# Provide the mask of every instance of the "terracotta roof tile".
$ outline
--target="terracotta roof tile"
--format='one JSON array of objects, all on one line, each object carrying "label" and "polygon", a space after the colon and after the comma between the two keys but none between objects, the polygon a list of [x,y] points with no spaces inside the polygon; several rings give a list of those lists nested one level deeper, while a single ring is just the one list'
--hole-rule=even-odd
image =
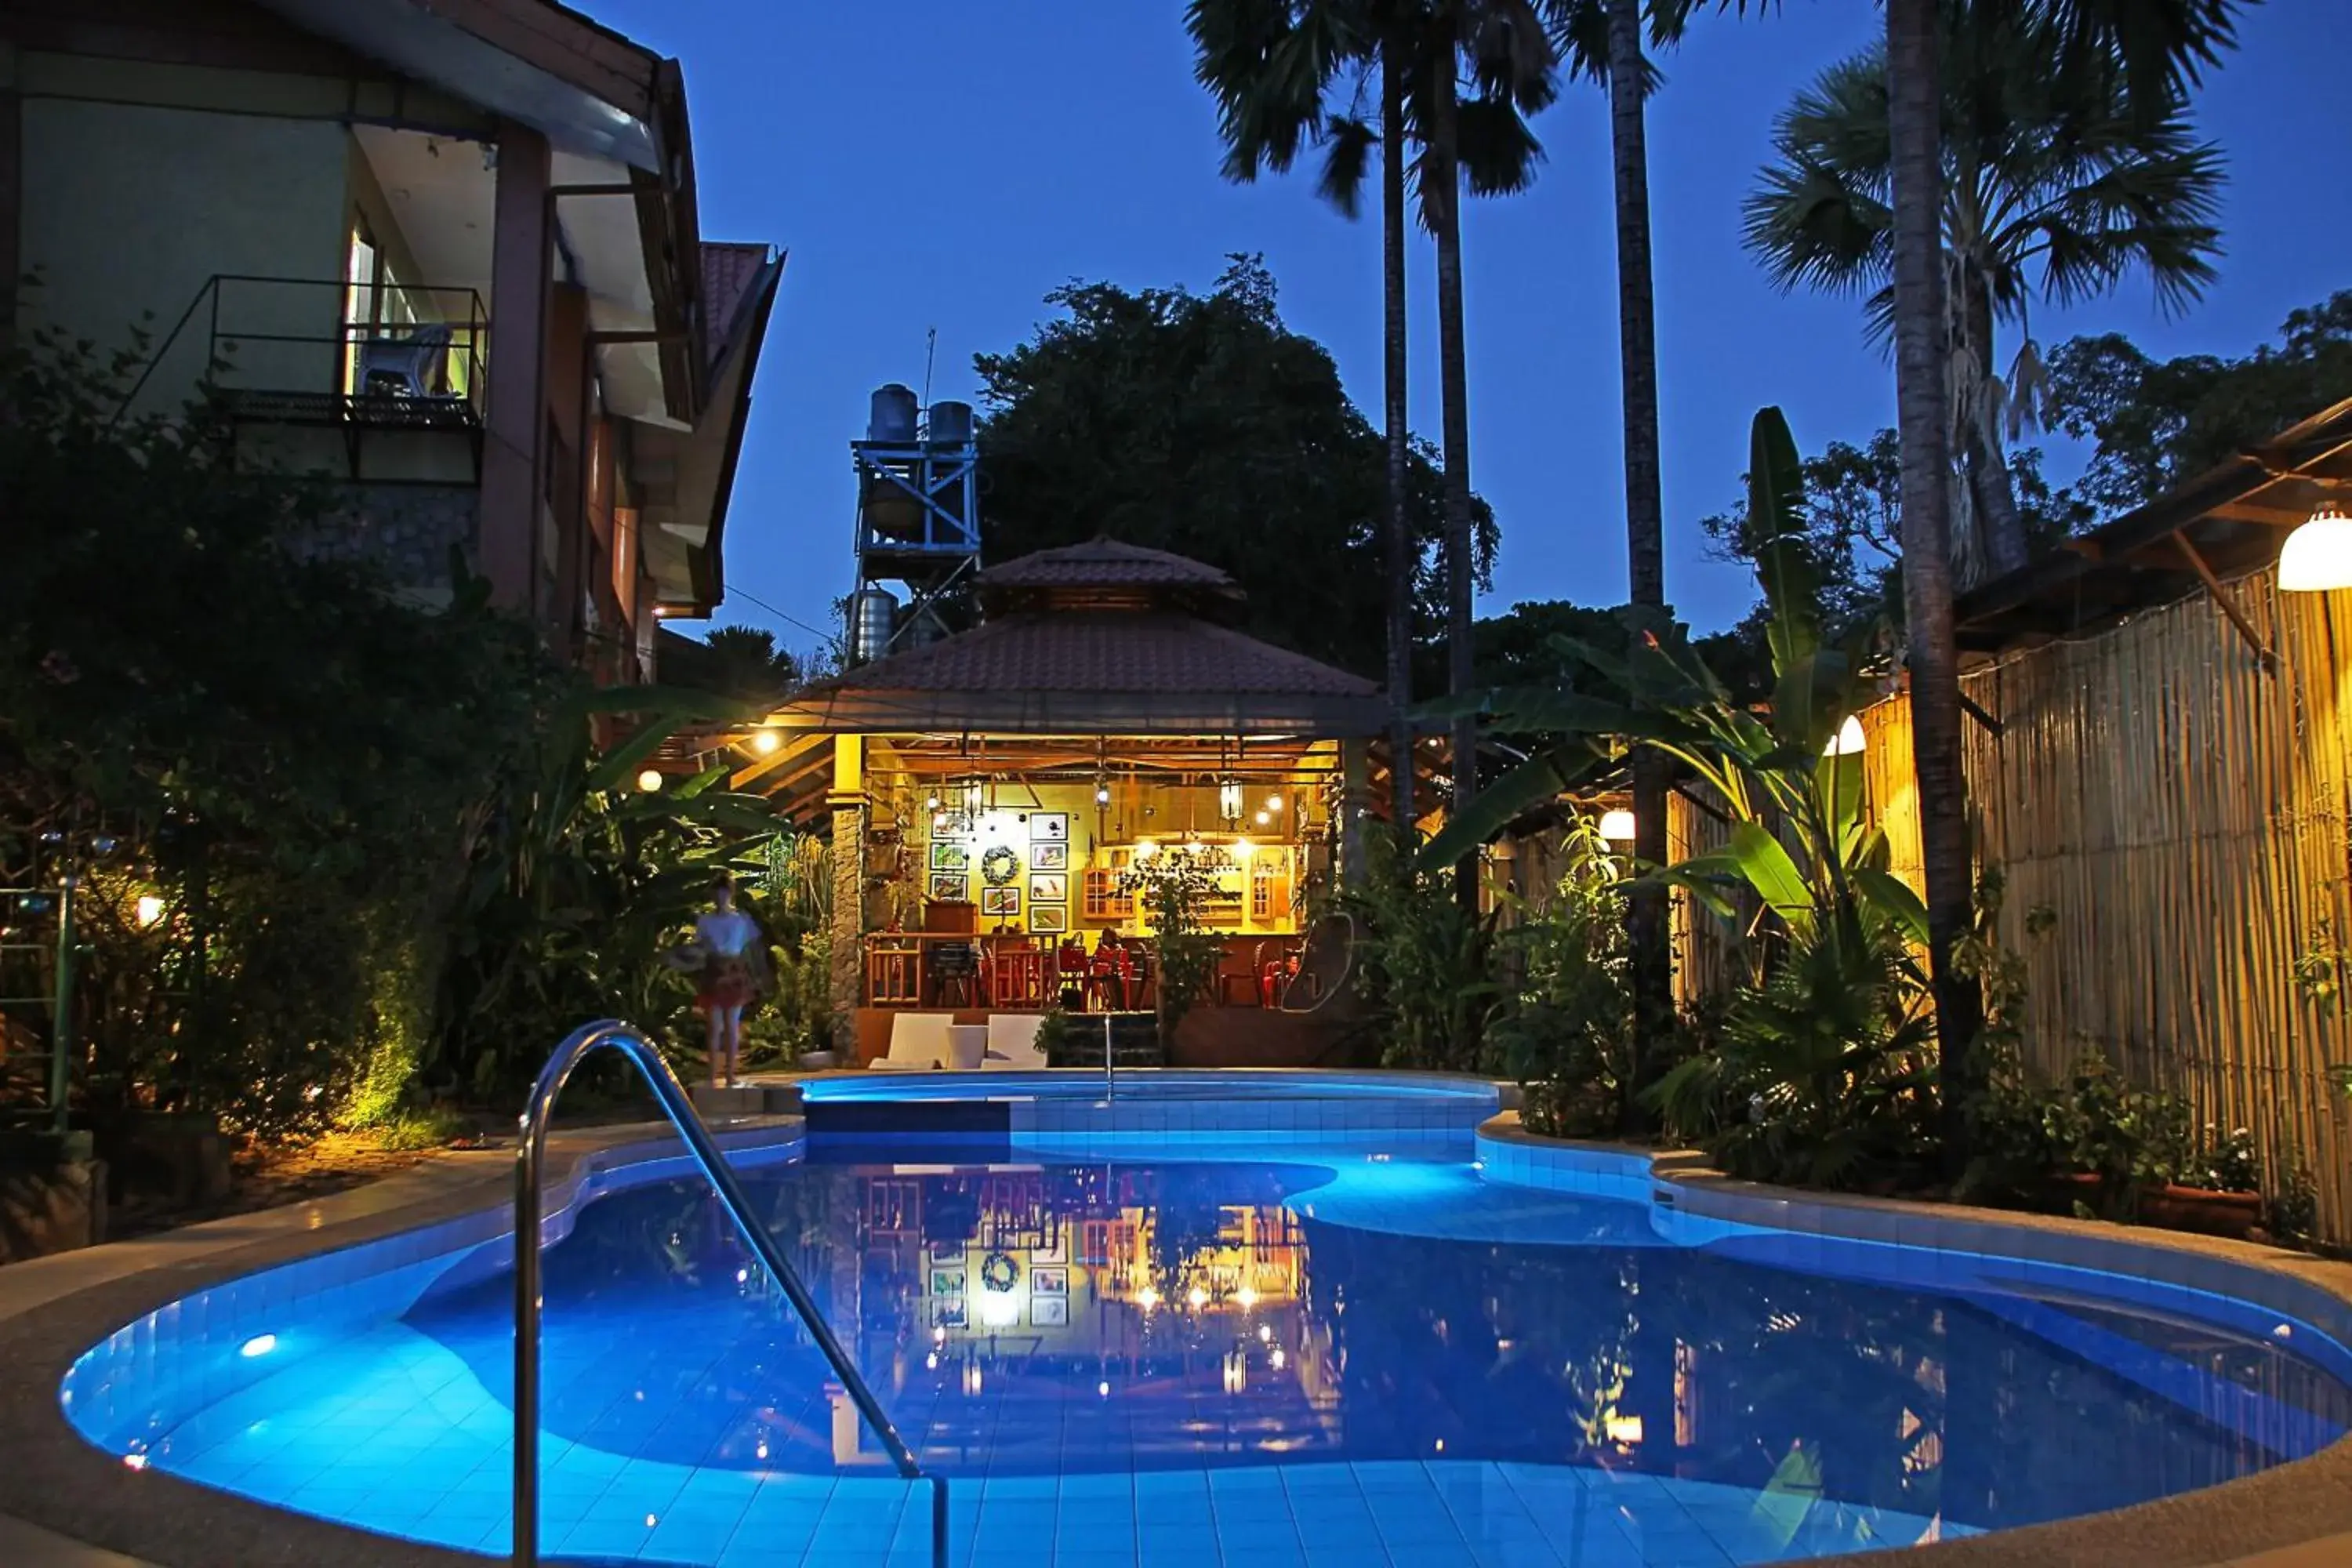
[{"label": "terracotta roof tile", "polygon": [[1379,689],[1369,680],[1250,637],[1239,631],[1181,615],[1105,610],[1012,614],[991,620],[972,630],[853,669],[825,685],[845,690],[998,692],[1021,689],[1091,694],[1170,694],[1361,697],[1377,695]]},{"label": "terracotta roof tile", "polygon": [[1064,587],[1186,587],[1226,592],[1234,590],[1234,579],[1216,567],[1173,553],[1099,537],[1090,542],[1033,552],[981,572],[975,581],[982,591]]},{"label": "terracotta roof tile", "polygon": [[717,363],[735,318],[760,271],[768,260],[769,247],[762,244],[705,241],[699,245],[703,308],[703,332],[708,363]]}]

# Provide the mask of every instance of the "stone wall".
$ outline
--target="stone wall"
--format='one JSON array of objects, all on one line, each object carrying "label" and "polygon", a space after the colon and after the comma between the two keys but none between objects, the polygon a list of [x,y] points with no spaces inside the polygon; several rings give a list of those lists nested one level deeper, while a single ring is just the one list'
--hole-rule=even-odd
[{"label": "stone wall", "polygon": [[469,484],[362,482],[338,485],[339,501],[310,526],[304,552],[319,559],[369,560],[385,570],[401,588],[436,603],[446,599],[451,589],[450,552],[453,547],[461,552],[469,570],[478,564],[478,490]]},{"label": "stone wall", "polygon": [[49,1134],[12,1131],[0,1139],[0,1264],[97,1245],[106,1239],[106,1166],[92,1158],[89,1133]]}]

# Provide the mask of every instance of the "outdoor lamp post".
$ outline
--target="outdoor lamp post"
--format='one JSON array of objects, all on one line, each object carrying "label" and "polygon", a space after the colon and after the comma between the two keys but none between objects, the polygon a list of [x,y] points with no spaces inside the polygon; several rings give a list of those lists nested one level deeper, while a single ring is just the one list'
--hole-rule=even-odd
[{"label": "outdoor lamp post", "polygon": [[2284,592],[2315,592],[2352,587],[2352,518],[2333,501],[2323,501],[2306,521],[2294,530],[2283,546],[2278,564],[2278,587]]}]

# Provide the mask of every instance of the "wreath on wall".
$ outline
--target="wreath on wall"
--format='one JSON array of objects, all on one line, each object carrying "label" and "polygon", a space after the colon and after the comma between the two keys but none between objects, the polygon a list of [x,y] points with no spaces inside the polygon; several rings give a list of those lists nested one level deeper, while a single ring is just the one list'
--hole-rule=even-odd
[{"label": "wreath on wall", "polygon": [[1001,1251],[989,1254],[983,1261],[979,1272],[981,1281],[986,1289],[998,1293],[1010,1292],[1019,1279],[1019,1265],[1008,1255]]},{"label": "wreath on wall", "polygon": [[987,849],[981,858],[980,868],[984,882],[991,887],[1003,887],[1012,882],[1019,872],[1019,859],[1012,848],[1000,845]]}]

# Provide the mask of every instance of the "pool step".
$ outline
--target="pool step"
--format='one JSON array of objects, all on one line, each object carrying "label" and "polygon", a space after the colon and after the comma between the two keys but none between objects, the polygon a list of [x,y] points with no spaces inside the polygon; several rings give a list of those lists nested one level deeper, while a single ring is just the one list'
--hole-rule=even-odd
[{"label": "pool step", "polygon": [[[1113,1064],[1115,1068],[1159,1068],[1167,1065],[1159,1039],[1155,1015],[1137,1013],[1109,1015]],[[1099,1068],[1103,1063],[1103,1017],[1099,1015],[1073,1016],[1065,1039],[1048,1047],[1049,1065],[1055,1068]]]},{"label": "pool step", "polygon": [[695,1110],[708,1121],[743,1118],[802,1114],[802,1095],[797,1084],[755,1084],[729,1089],[716,1089],[706,1084],[694,1086],[690,1092]]}]

